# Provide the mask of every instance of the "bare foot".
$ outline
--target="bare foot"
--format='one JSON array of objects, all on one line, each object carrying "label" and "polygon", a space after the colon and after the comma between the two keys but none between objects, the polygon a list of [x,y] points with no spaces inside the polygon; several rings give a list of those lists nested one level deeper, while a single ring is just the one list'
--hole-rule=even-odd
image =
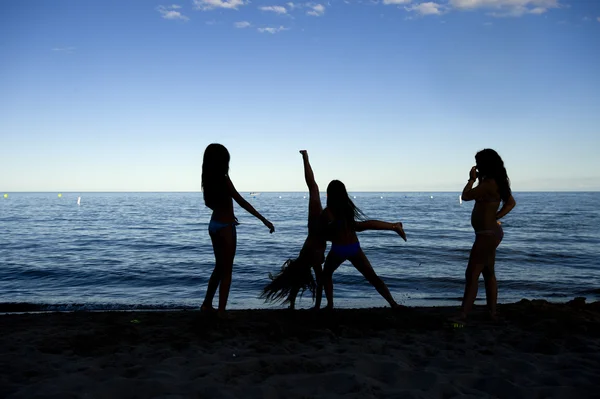
[{"label": "bare foot", "polygon": [[207,305],[203,304],[200,309],[202,313],[208,313],[213,314],[211,313],[216,313],[217,311],[215,308],[210,305]]},{"label": "bare foot", "polygon": [[393,224],[393,229],[396,233],[402,237],[405,242],[407,241],[406,233],[404,232],[402,223],[400,222]]}]

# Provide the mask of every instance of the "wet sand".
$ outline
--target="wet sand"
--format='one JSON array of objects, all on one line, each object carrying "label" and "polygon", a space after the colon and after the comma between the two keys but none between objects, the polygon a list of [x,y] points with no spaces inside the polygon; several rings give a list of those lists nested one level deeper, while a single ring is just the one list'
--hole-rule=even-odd
[{"label": "wet sand", "polygon": [[600,302],[586,304],[579,299],[563,304],[524,300],[499,306],[500,321],[491,323],[482,308],[477,308],[467,325],[458,329],[446,320],[456,313],[456,308],[412,308],[406,311],[394,311],[388,308],[323,311],[252,310],[230,311],[234,319],[225,321],[194,311],[164,312],[95,312],[0,315],[0,398],[381,398],[449,398],[453,397],[544,398],[600,398]]}]

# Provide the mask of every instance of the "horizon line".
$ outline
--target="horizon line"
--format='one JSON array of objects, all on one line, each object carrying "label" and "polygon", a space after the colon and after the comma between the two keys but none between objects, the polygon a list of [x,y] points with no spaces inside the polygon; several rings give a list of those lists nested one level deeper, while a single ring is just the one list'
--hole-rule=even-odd
[{"label": "horizon line", "polygon": [[[191,190],[183,191],[99,191],[75,191],[71,190],[63,191],[59,190],[45,191],[28,190],[28,191],[0,191],[0,193],[5,194],[34,193],[202,193],[202,191]],[[348,190],[349,193],[460,193],[463,191],[455,190],[392,190],[388,191],[382,190]],[[600,189],[581,189],[569,190],[565,189],[547,190],[537,190],[512,190],[512,192],[519,193],[535,193],[587,193],[600,192]],[[269,191],[253,191],[241,190],[237,192],[244,193],[307,193],[308,190],[299,191],[295,190]],[[320,191],[320,193],[326,193],[326,191]]]}]

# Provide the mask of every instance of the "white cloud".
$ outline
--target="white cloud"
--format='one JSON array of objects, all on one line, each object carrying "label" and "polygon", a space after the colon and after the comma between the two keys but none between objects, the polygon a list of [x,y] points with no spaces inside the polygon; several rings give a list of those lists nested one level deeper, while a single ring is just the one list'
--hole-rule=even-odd
[{"label": "white cloud", "polygon": [[280,27],[273,27],[257,28],[258,32],[263,33],[268,33],[273,34],[277,33],[281,31],[287,30],[289,29],[282,26],[278,26]]},{"label": "white cloud", "polygon": [[281,6],[263,6],[258,8],[263,11],[267,11],[274,12],[278,14],[287,14],[287,10],[285,7]]},{"label": "white cloud", "polygon": [[181,7],[177,5],[173,5],[169,6],[159,6],[157,7],[157,11],[161,14],[162,18],[170,20],[181,20],[186,21],[190,19],[179,11],[176,11],[176,9],[180,9]]},{"label": "white cloud", "polygon": [[433,2],[426,2],[407,7],[404,8],[408,11],[414,11],[422,15],[441,15],[443,11],[443,5]]},{"label": "white cloud", "polygon": [[325,11],[325,7],[321,4],[316,4],[312,5],[306,5],[312,9],[306,13],[308,14],[306,15],[316,16],[320,16],[324,15]]},{"label": "white cloud", "polygon": [[600,17],[597,17],[597,21],[600,22]]},{"label": "white cloud", "polygon": [[530,10],[529,13],[534,14],[542,14],[546,12],[547,10],[546,8],[542,7],[537,7]]},{"label": "white cloud", "polygon": [[73,47],[56,47],[52,49],[52,51],[61,53],[72,54],[75,50],[77,48]]},{"label": "white cloud", "polygon": [[490,15],[498,17],[518,17],[527,14],[542,14],[546,12],[550,9],[558,8],[562,7],[558,0],[449,0],[449,5],[458,10],[469,10],[486,9],[491,11]]},{"label": "white cloud", "polygon": [[301,5],[293,3],[294,2],[289,2],[286,4],[292,11],[294,8],[298,8],[302,6]]},{"label": "white cloud", "polygon": [[252,24],[247,21],[241,21],[239,22],[235,22],[234,25],[236,28],[240,28],[241,29],[250,27],[251,25]]},{"label": "white cloud", "polygon": [[407,4],[411,2],[413,0],[383,0],[383,4],[388,5],[398,5]]},{"label": "white cloud", "polygon": [[241,0],[192,0],[195,8],[204,11],[219,8],[231,9],[235,9],[248,3]]}]

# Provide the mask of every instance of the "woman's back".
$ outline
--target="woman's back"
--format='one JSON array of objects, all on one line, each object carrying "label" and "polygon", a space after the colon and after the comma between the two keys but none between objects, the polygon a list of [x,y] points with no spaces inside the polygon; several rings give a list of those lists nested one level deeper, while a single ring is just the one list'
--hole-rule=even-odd
[{"label": "woman's back", "polygon": [[324,215],[323,220],[325,233],[328,240],[335,244],[350,244],[358,241],[354,226],[354,220],[349,220],[340,218],[336,218],[333,212],[328,207],[323,212]]}]

